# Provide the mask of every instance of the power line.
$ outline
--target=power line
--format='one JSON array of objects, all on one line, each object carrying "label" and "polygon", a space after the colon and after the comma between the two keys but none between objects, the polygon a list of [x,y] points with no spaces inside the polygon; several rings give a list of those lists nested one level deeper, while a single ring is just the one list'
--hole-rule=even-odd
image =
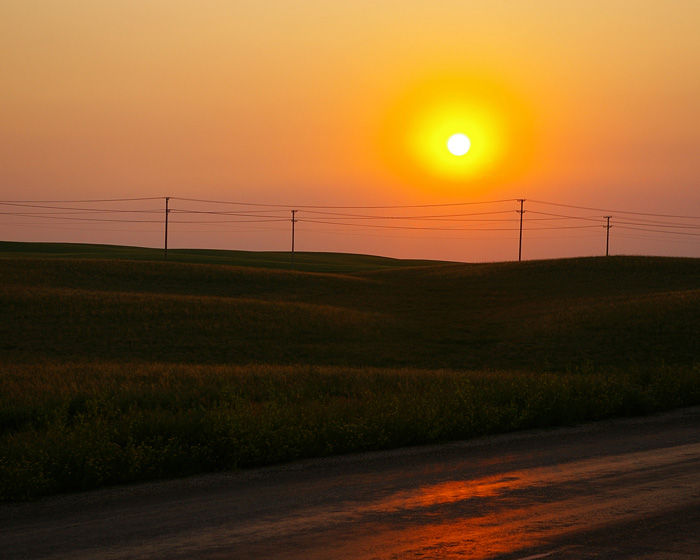
[{"label": "power line", "polygon": [[554,219],[571,219],[593,221],[599,221],[603,218],[599,217],[589,217],[575,216],[556,214],[541,212],[531,210],[527,213],[531,214],[547,216],[551,217]]},{"label": "power line", "polygon": [[633,235],[625,233],[617,233],[616,236],[617,237],[629,239],[652,240],[667,243],[690,245],[700,246],[700,240],[684,239],[673,238],[657,236],[647,235]]},{"label": "power line", "polygon": [[661,227],[667,228],[686,229],[693,229],[700,230],[700,224],[696,225],[688,224],[674,224],[667,222],[642,222],[628,221],[622,220],[618,223],[622,224],[636,226]]},{"label": "power line", "polygon": [[[337,229],[387,231],[446,232],[450,239],[467,239],[457,235],[464,232],[519,233],[519,261],[522,257],[523,230],[549,232],[606,227],[606,255],[609,250],[611,219],[615,213],[615,229],[624,237],[624,230],[671,236],[677,239],[700,237],[700,216],[680,215],[604,209],[528,199],[528,203],[585,211],[585,216],[574,212],[558,213],[524,209],[525,199],[507,199],[483,201],[468,201],[442,204],[366,206],[295,205],[293,209],[284,205],[171,197],[143,197],[139,198],[68,200],[28,200],[0,201],[0,216],[5,216],[4,225],[44,227],[58,229],[72,229],[50,224],[56,222],[79,226],[99,223],[110,224],[156,224],[178,226],[178,232],[185,233],[179,226],[188,227],[187,233],[210,231],[283,231],[277,227],[264,228],[257,225],[286,222],[290,219],[282,214],[292,211],[292,231],[296,223],[333,226],[332,233],[339,233]],[[476,205],[501,204],[519,202],[519,208],[447,212],[412,212],[417,209],[450,208],[466,208]],[[165,217],[162,209],[116,207],[116,203],[154,201],[165,201]],[[188,203],[237,206],[231,209],[196,208]],[[80,231],[136,231],[74,227]],[[32,223],[13,221],[13,217],[38,220]],[[204,226],[222,226],[230,229],[204,230]],[[179,208],[170,208],[171,201],[180,201]],[[609,214],[597,216],[589,214],[598,211]],[[378,237],[382,234],[361,234]]]},{"label": "power line", "polygon": [[[215,211],[201,210],[179,209],[174,208],[170,210],[175,213],[190,214],[224,215],[234,216],[238,216],[259,215],[263,212],[269,212],[269,210],[241,210],[233,212],[229,211]],[[286,210],[279,210],[279,212],[286,212]]]},{"label": "power line", "polygon": [[647,216],[692,219],[700,219],[700,216],[679,215],[652,213],[647,213],[631,211],[626,211],[606,209],[588,207],[555,203],[528,199],[529,202],[554,206],[571,208],[617,214],[627,214]]},{"label": "power line", "polygon": [[65,230],[87,232],[107,232],[130,233],[152,233],[160,231],[160,229],[135,229],[131,228],[125,229],[96,228],[88,227],[77,227],[82,224],[74,224],[74,227],[54,224],[46,224],[42,222],[14,222],[10,224],[6,223],[0,223],[0,225],[11,225],[14,227],[19,227],[38,228],[56,230]]},{"label": "power line", "polygon": [[309,214],[327,216],[337,216],[346,219],[375,219],[398,220],[454,220],[465,217],[504,214],[512,213],[512,210],[507,210],[486,212],[451,214],[418,215],[398,216],[375,215],[363,214],[355,214],[328,212],[310,210],[305,212]]},{"label": "power line", "polygon": [[362,227],[388,229],[411,230],[455,231],[517,231],[517,228],[468,228],[452,227],[452,228],[428,226],[406,226],[379,224],[364,224],[340,222],[329,221],[309,219],[303,218],[305,219],[298,219],[299,222],[332,225],[339,225],[351,227]]},{"label": "power line", "polygon": [[0,215],[6,215],[10,216],[15,215],[26,217],[57,220],[84,221],[95,222],[111,222],[134,223],[161,223],[161,220],[133,220],[125,219],[103,218],[85,218],[72,216],[58,215],[51,214],[51,215],[31,213],[16,213],[0,212]]},{"label": "power line", "polygon": [[[0,206],[11,206],[25,208],[36,208],[53,210],[74,211],[78,213],[158,213],[158,210],[141,210],[119,209],[87,208],[80,208],[61,206],[54,206],[34,204],[0,202]],[[67,214],[72,212],[63,212]]]},{"label": "power line", "polygon": [[113,202],[127,202],[134,201],[157,200],[162,200],[167,197],[143,197],[139,198],[127,198],[105,199],[95,199],[73,200],[4,200],[0,201],[0,204],[26,203],[31,204],[36,203],[40,204],[59,203],[90,203]]},{"label": "power line", "polygon": [[646,228],[634,227],[622,225],[616,226],[621,229],[633,230],[638,231],[643,231],[655,233],[661,233],[679,235],[691,236],[700,237],[700,232],[696,233],[677,231],[671,231],[654,229]]},{"label": "power line", "polygon": [[398,209],[421,208],[449,207],[486,204],[492,204],[508,202],[512,202],[514,199],[507,199],[487,201],[475,201],[452,203],[436,204],[414,205],[398,205],[376,206],[335,206],[313,205],[291,205],[269,204],[229,201],[212,200],[172,197],[175,200],[205,203],[266,207],[273,208],[283,208],[288,209],[292,208],[317,209]]},{"label": "power line", "polygon": [[[467,201],[452,203],[412,205],[377,205],[373,206],[329,205],[291,205],[189,198],[179,197],[136,197],[134,198],[88,199],[42,200],[0,200],[0,205],[23,206],[52,209],[104,212],[161,212],[157,210],[143,210],[84,208],[76,208],[61,206],[42,206],[42,205],[92,203],[127,202],[161,200],[165,199],[214,204],[219,204],[282,209],[297,208],[326,210],[339,209],[405,209],[451,207],[518,202],[522,199],[503,199],[483,201]],[[700,220],[700,216],[653,213],[583,206],[529,199],[530,203],[599,212],[657,217]],[[539,214],[580,219],[586,219],[585,217],[550,214],[538,212]],[[208,211],[187,209],[180,212],[199,213],[204,213]],[[530,209],[527,213],[537,213]],[[415,216],[416,220],[425,216]]]},{"label": "power line", "polygon": [[256,219],[234,220],[219,220],[215,221],[211,220],[171,220],[171,223],[186,224],[230,224],[255,223],[278,222],[285,222],[289,220],[281,218],[275,218],[273,219]]}]

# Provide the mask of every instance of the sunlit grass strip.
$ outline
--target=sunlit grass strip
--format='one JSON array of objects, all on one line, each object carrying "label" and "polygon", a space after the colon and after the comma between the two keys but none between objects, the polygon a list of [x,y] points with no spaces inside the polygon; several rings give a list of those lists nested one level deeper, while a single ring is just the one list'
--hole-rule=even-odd
[{"label": "sunlit grass strip", "polygon": [[89,489],[107,485],[269,464],[300,458],[446,441],[526,428],[555,426],[616,416],[645,413],[700,403],[700,367],[662,368],[628,373],[548,373],[431,371],[295,366],[197,366],[150,364],[82,363],[64,364],[2,366],[0,381],[0,496],[3,500],[28,498],[51,493]]}]

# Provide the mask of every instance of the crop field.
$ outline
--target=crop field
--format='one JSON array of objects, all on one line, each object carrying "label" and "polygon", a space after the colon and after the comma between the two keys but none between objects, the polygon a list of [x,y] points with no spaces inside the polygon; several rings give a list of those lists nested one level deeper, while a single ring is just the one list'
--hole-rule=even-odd
[{"label": "crop field", "polygon": [[465,264],[398,260],[356,255],[298,253],[291,271],[288,253],[247,253],[216,251],[172,251],[165,263],[161,251],[120,247],[0,243],[0,499],[13,500],[129,482],[270,464],[300,458],[446,441],[526,428],[554,426],[616,416],[642,414],[700,403],[700,260],[641,257],[588,258],[515,263]]}]

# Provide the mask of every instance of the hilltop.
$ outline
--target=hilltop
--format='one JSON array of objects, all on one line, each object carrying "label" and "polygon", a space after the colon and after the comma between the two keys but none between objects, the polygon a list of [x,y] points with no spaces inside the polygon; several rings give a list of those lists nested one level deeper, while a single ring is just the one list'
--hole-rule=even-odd
[{"label": "hilltop", "polygon": [[[370,270],[381,268],[408,267],[435,264],[439,261],[407,259],[399,259],[369,255],[314,252],[296,252],[292,266],[291,252],[196,249],[168,249],[167,254],[167,262],[174,262],[204,264],[219,264],[259,268],[267,268],[313,272],[338,272]],[[71,258],[109,260],[131,260],[160,262],[165,260],[164,249],[111,245],[60,243],[0,242],[0,257],[57,258]]]}]

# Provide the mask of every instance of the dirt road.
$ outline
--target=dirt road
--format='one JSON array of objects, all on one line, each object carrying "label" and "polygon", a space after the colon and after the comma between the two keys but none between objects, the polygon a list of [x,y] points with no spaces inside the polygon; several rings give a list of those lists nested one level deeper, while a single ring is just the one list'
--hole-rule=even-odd
[{"label": "dirt road", "polygon": [[200,558],[315,559],[494,558],[633,558],[678,559],[700,558],[700,407],[648,418],[611,421],[572,428],[514,434],[460,443],[310,461],[228,475],[215,475],[0,506],[0,557],[7,559],[71,558],[76,559]]}]

